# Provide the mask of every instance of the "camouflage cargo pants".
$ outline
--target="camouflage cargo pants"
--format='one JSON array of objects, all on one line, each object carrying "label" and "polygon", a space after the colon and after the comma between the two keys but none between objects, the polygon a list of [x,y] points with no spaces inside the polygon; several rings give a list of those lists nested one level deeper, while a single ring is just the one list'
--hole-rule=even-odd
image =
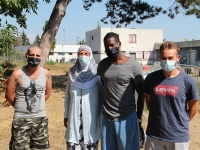
[{"label": "camouflage cargo pants", "polygon": [[37,150],[35,149],[45,150],[49,148],[48,133],[48,118],[44,117],[41,117],[37,118],[14,118],[13,120],[12,127],[12,131],[11,129],[12,134],[9,146],[9,150],[27,150],[32,149]]}]

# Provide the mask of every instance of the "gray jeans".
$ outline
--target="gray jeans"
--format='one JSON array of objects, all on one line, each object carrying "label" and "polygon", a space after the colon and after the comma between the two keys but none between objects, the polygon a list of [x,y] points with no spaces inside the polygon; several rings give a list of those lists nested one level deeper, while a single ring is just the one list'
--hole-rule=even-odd
[{"label": "gray jeans", "polygon": [[147,137],[144,150],[189,150],[189,141],[184,143],[178,143],[168,142],[156,139],[149,136],[147,136]]}]

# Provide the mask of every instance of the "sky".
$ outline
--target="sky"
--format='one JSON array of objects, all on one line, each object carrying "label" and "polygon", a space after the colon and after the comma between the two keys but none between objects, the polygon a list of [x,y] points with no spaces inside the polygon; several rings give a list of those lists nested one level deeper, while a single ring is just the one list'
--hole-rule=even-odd
[{"label": "sky", "polygon": [[[100,3],[96,3],[91,7],[89,11],[86,11],[83,7],[82,0],[73,0],[69,4],[66,10],[66,15],[62,20],[58,31],[56,37],[56,44],[76,44],[77,40],[84,39],[85,41],[85,32],[96,29],[99,20],[101,27],[111,28],[115,28],[116,25],[107,24],[103,24],[100,20],[106,16],[106,11],[105,4],[108,0],[104,0]],[[183,41],[185,37],[189,40],[200,40],[200,19],[197,19],[196,16],[186,16],[183,14],[176,15],[174,19],[170,19],[166,14],[160,14],[160,15],[150,19],[145,20],[142,24],[138,24],[133,22],[125,28],[150,29],[158,29],[163,30],[164,34],[163,39],[176,42]],[[20,28],[18,24],[16,23],[16,19],[8,17],[0,16],[2,19],[2,23],[6,20],[11,24],[16,26],[20,32],[24,30],[30,40],[32,44],[37,34],[41,36],[43,32],[42,27],[44,26],[45,20],[49,20],[51,14],[56,1],[57,0],[51,0],[51,3],[47,4],[41,0],[39,2],[39,10],[37,11],[38,15],[32,14],[27,14],[27,29]],[[145,0],[153,5],[160,6],[167,8],[173,4],[174,0]],[[122,28],[124,27],[122,24]]]}]

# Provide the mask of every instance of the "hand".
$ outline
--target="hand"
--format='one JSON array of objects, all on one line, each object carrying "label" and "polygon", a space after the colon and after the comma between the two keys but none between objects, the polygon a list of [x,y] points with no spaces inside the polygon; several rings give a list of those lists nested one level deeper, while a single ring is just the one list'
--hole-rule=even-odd
[{"label": "hand", "polygon": [[140,135],[140,148],[143,148],[144,146],[145,138],[146,138],[144,130],[142,126],[139,127]]},{"label": "hand", "polygon": [[68,118],[64,118],[64,125],[67,129],[68,122]]}]

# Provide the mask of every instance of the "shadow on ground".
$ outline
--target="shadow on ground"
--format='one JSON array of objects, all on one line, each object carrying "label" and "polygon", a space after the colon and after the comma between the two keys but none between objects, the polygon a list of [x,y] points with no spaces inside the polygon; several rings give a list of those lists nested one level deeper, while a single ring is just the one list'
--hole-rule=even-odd
[{"label": "shadow on ground", "polygon": [[52,89],[57,90],[65,91],[67,83],[67,78],[69,78],[65,75],[52,75]]}]

